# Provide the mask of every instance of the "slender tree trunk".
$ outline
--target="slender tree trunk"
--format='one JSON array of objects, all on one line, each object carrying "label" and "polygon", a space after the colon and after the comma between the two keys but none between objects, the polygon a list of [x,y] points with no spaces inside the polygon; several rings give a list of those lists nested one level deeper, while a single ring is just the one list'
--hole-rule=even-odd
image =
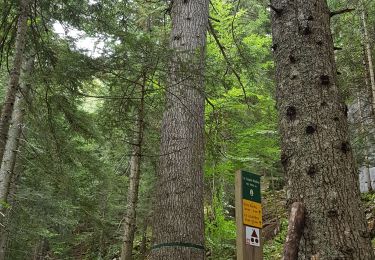
[{"label": "slender tree trunk", "polygon": [[363,0],[361,0],[361,16],[362,28],[363,40],[366,57],[367,62],[366,63],[366,69],[367,71],[366,76],[369,76],[369,80],[371,88],[372,98],[372,107],[373,115],[375,115],[375,79],[373,62],[372,57],[372,50],[368,31],[367,26],[367,18],[366,11],[364,5]]},{"label": "slender tree trunk", "polygon": [[130,175],[128,192],[127,199],[127,211],[125,216],[124,227],[124,234],[122,250],[121,255],[121,260],[131,260],[132,258],[133,244],[135,235],[136,227],[136,210],[138,202],[138,194],[140,178],[142,151],[143,138],[144,130],[144,107],[145,91],[146,77],[144,74],[141,90],[141,98],[138,110],[137,119],[135,130],[135,136],[133,142],[133,150],[130,162]]},{"label": "slender tree trunk", "polygon": [[24,51],[26,43],[27,33],[27,22],[30,0],[21,0],[20,7],[20,11],[18,21],[18,25],[16,38],[16,42],[14,54],[13,68],[10,74],[10,79],[6,91],[5,100],[2,108],[0,120],[0,161],[3,156],[10,122],[19,82]]},{"label": "slender tree trunk", "polygon": [[0,232],[0,259],[6,259],[5,257],[6,249],[8,248],[9,244],[9,235],[11,234],[12,222],[12,218],[13,214],[17,211],[15,201],[16,203],[16,193],[18,189],[19,180],[23,170],[22,166],[19,160],[19,158],[17,158],[15,165],[13,170],[12,179],[8,195],[7,202],[10,205],[12,205],[7,211],[5,214],[5,226],[6,228]]},{"label": "slender tree trunk", "polygon": [[[9,204],[8,197],[10,183],[12,179],[13,172],[16,155],[18,147],[19,137],[22,127],[22,115],[23,113],[20,108],[20,99],[21,98],[17,97],[14,105],[14,109],[12,117],[12,125],[9,130],[9,139],[8,137],[3,159],[4,159],[1,165],[0,174],[0,200]],[[0,211],[3,215],[4,223],[3,222],[4,227],[0,232],[0,260],[5,259],[6,244],[9,230],[9,220],[8,218],[10,209],[2,208],[0,205]]]},{"label": "slender tree trunk", "polygon": [[[366,88],[370,90],[372,118],[373,123],[375,123],[375,79],[373,62],[372,57],[372,50],[371,41],[369,35],[367,23],[367,16],[365,6],[363,0],[360,1],[361,9],[361,17],[363,49],[364,54],[363,63],[365,71],[364,80],[365,80]],[[370,180],[370,182],[367,183],[369,192],[372,192],[371,178],[369,169],[365,169],[366,181]],[[367,163],[369,166],[369,158],[370,153],[367,153]]]},{"label": "slender tree trunk", "polygon": [[11,230],[11,221],[12,217],[15,212],[15,196],[17,191],[19,180],[20,175],[22,171],[17,166],[20,166],[18,160],[18,158],[14,169],[13,170],[12,178],[7,198],[7,203],[12,206],[4,212],[4,229],[0,231],[0,260],[5,259],[6,249],[7,251],[9,241],[9,237]]},{"label": "slender tree trunk", "polygon": [[298,259],[352,259],[365,260],[375,259],[371,245],[360,197],[357,172],[349,141],[347,121],[347,108],[340,95],[336,77],[337,73],[334,56],[334,49],[330,26],[331,13],[325,0],[306,1],[302,0],[290,0],[282,1],[272,0],[272,13],[273,48],[276,62],[277,104],[280,117],[279,125],[280,129],[282,154],[281,159],[288,181],[287,201],[289,205],[295,202],[302,202],[306,210],[306,219],[299,249]]},{"label": "slender tree trunk", "polygon": [[[14,174],[14,170],[17,158],[17,154],[19,147],[19,141],[23,127],[24,107],[23,109],[24,104],[22,95],[27,95],[30,86],[28,77],[30,76],[33,69],[34,63],[33,58],[30,58],[25,67],[25,73],[23,73],[23,88],[22,86],[23,94],[19,91],[16,95],[14,107],[12,115],[11,123],[8,134],[8,139],[7,139],[3,158],[0,169],[0,201],[6,202],[8,204],[12,204],[12,200],[16,191],[16,187],[18,183],[18,176]],[[0,204],[0,211],[4,216],[4,227],[0,231],[0,260],[5,259],[5,255],[7,240],[9,233],[9,227],[10,209],[3,209]]]},{"label": "slender tree trunk", "polygon": [[171,60],[168,78],[168,85],[166,99],[166,106],[162,123],[161,136],[161,150],[160,165],[157,180],[153,225],[153,247],[149,258],[153,260],[170,259],[188,260],[193,259],[197,260],[204,259],[204,233],[203,188],[204,140],[204,68],[206,37],[208,22],[208,12],[209,0],[174,0],[171,11],[172,20],[171,45]]},{"label": "slender tree trunk", "polygon": [[[25,94],[29,91],[29,84],[25,83],[23,89],[23,93],[20,91],[17,92],[13,109],[12,117],[5,148],[0,169],[0,200],[6,202],[9,190],[9,187],[16,159],[18,148],[20,135],[21,135],[23,124],[24,109],[23,108],[23,99],[22,95]],[[28,61],[25,69],[28,76],[30,74],[34,63],[32,59]]]}]

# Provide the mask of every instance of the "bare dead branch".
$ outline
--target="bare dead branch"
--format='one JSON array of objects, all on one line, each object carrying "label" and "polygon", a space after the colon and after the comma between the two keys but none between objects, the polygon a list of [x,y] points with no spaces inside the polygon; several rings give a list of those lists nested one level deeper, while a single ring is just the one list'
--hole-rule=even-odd
[{"label": "bare dead branch", "polygon": [[300,241],[303,231],[305,219],[305,210],[303,204],[300,202],[296,202],[292,204],[289,220],[287,236],[284,248],[284,260],[293,260],[297,259],[298,255],[298,250]]},{"label": "bare dead branch", "polygon": [[282,9],[274,7],[274,6],[270,4],[268,5],[276,14],[280,15],[282,13]]},{"label": "bare dead branch", "polygon": [[335,11],[330,12],[330,17],[332,17],[336,15],[343,14],[349,12],[351,12],[355,10],[354,8],[346,8],[341,10]]},{"label": "bare dead branch", "polygon": [[209,16],[209,19],[216,22],[220,22],[220,20],[216,18]]}]

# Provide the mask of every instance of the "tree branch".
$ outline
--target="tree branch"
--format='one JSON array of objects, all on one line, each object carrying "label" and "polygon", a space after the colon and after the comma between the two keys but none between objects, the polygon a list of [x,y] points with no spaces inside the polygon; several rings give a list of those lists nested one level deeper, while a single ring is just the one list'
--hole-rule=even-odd
[{"label": "tree branch", "polygon": [[282,9],[274,7],[273,5],[269,4],[268,7],[270,7],[276,14],[280,15],[282,13]]},{"label": "tree branch", "polygon": [[245,87],[242,82],[239,74],[234,68],[225,51],[225,47],[221,44],[217,35],[212,25],[211,21],[209,21],[209,30],[219,48],[227,64],[230,68],[233,73],[237,79],[243,91],[244,95],[244,99],[246,102],[247,98]]},{"label": "tree branch", "polygon": [[209,16],[209,19],[215,21],[216,22],[220,22],[220,20],[213,17]]},{"label": "tree branch", "polygon": [[300,240],[302,236],[304,226],[305,218],[305,210],[303,204],[300,202],[296,202],[292,204],[288,225],[288,231],[286,241],[284,247],[284,260],[293,260],[297,259],[298,255],[298,251]]},{"label": "tree branch", "polygon": [[337,10],[339,11],[334,11],[330,12],[330,17],[334,17],[333,16],[345,13],[354,11],[356,9],[352,8],[345,8],[347,9]]},{"label": "tree branch", "polygon": [[210,98],[205,97],[205,98],[207,102],[213,109],[214,110],[215,110],[215,106],[214,105],[209,99]]}]

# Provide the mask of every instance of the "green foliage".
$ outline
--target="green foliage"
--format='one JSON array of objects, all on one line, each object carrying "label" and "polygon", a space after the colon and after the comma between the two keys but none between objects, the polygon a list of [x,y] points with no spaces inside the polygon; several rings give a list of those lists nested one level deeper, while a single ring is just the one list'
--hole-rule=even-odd
[{"label": "green foliage", "polygon": [[206,212],[207,212],[205,220],[206,247],[209,249],[210,253],[209,259],[230,259],[234,257],[235,253],[236,227],[234,218],[228,216],[228,212],[222,199],[223,195],[223,192],[218,192],[218,195],[213,198],[212,205],[206,205]]},{"label": "green foliage", "polygon": [[283,253],[283,249],[287,233],[288,224],[288,220],[284,218],[280,220],[281,224],[280,231],[279,233],[273,240],[266,242],[263,248],[264,258],[266,260],[273,260],[282,259]]},{"label": "green foliage", "polygon": [[[172,54],[168,48],[170,24],[167,1],[83,1],[41,0],[35,2],[30,13],[27,52],[36,54],[35,70],[30,80],[31,92],[26,108],[26,120],[17,167],[20,176],[14,201],[3,204],[12,211],[8,252],[9,259],[32,259],[37,253],[41,257],[52,259],[112,259],[119,256],[129,177],[129,163],[140,96],[140,84],[146,84],[145,124],[142,171],[137,214],[137,232],[135,240],[135,257],[141,257],[140,246],[144,237],[148,250],[151,243],[150,219],[154,197],[153,191],[158,165],[161,117],[163,113],[168,60]],[[268,2],[261,0],[241,1],[211,0],[210,21],[212,26],[207,39],[205,131],[206,135],[205,192],[205,220],[206,246],[209,250],[209,259],[233,259],[235,255],[234,172],[239,169],[248,169],[263,176],[263,184],[272,178],[281,178],[279,138],[274,96],[274,65],[271,50],[271,38]],[[335,44],[345,49],[337,53],[338,69],[342,74],[340,80],[347,101],[352,101],[357,90],[363,88],[363,75],[361,35],[358,13],[350,13],[332,19]],[[8,79],[7,60],[11,60],[18,1],[1,1],[0,8],[3,17],[0,29],[0,82],[4,87]],[[265,207],[281,218],[281,232],[264,246],[264,259],[280,259],[286,234],[287,222],[276,193],[266,192]],[[55,21],[70,29],[77,29],[94,38],[104,45],[100,55],[91,56],[75,47],[78,39],[71,37],[62,38],[52,32]],[[370,11],[375,8],[374,3],[365,1],[369,11],[368,23],[374,25],[375,17]],[[347,2],[329,1],[332,9],[346,8]],[[363,199],[369,204],[374,202],[374,194],[364,194]],[[356,147],[362,147],[365,140],[361,135]],[[358,161],[364,161],[361,151],[357,153]],[[1,87],[0,98],[4,94]]]},{"label": "green foliage", "polygon": [[361,200],[366,203],[370,204],[375,203],[375,193],[373,192],[365,192],[367,193],[362,193],[361,196]]}]

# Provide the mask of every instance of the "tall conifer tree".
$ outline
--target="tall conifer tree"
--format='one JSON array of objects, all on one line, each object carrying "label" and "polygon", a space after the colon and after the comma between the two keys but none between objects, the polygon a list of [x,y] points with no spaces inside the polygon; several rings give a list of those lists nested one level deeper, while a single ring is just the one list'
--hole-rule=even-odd
[{"label": "tall conifer tree", "polygon": [[157,193],[155,204],[155,213],[153,222],[154,246],[151,252],[151,259],[204,259],[204,226],[203,203],[203,175],[204,153],[204,66],[209,0],[174,0],[171,8],[172,28],[170,39],[171,56],[166,97],[166,105],[162,124],[161,137],[161,146],[160,169],[158,174]]},{"label": "tall conifer tree", "polygon": [[349,140],[347,122],[347,108],[341,97],[337,81],[333,42],[330,27],[330,17],[343,12],[331,12],[325,0],[303,1],[275,1],[271,3],[272,11],[273,48],[276,62],[277,102],[280,118],[279,124],[281,133],[282,149],[281,160],[288,178],[288,189],[287,198],[289,203],[302,202],[306,209],[306,218],[298,259],[374,259],[364,214],[360,204],[360,195],[358,185],[358,176]]}]

